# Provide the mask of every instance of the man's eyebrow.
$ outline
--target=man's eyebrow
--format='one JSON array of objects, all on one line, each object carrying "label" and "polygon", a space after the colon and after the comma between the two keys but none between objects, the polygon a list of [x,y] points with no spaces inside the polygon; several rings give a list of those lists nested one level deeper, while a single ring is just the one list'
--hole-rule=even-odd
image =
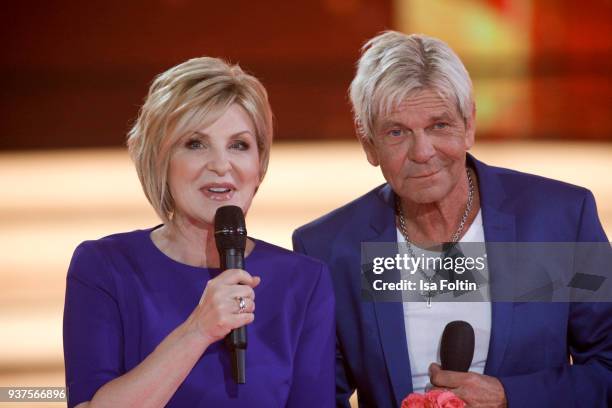
[{"label": "man's eyebrow", "polygon": [[[381,128],[393,126],[397,126],[406,127],[400,120],[396,120],[392,118],[387,118],[380,121],[377,125],[377,127]],[[454,120],[452,115],[447,111],[441,113],[435,114],[429,117],[429,121],[445,121],[450,122]]]},{"label": "man's eyebrow", "polygon": [[383,119],[378,125],[377,127],[381,128],[393,126],[404,126],[400,121],[391,119]]},{"label": "man's eyebrow", "polygon": [[431,116],[430,119],[430,120],[435,121],[452,121],[453,119],[452,115],[451,115],[447,112],[440,113],[442,114]]}]

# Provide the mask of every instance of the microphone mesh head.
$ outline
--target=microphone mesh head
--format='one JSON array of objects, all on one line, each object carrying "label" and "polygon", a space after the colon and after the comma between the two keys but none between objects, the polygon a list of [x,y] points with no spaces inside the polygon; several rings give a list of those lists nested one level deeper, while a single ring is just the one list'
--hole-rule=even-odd
[{"label": "microphone mesh head", "polygon": [[247,233],[245,223],[244,215],[241,208],[237,206],[229,205],[218,208],[215,214],[214,222],[215,226],[215,239],[218,250],[232,248],[244,250],[246,245],[246,239]]},{"label": "microphone mesh head", "polygon": [[452,321],[446,325],[442,335],[440,350],[441,364],[443,369],[452,371],[467,372],[471,364],[473,358],[475,343],[474,331],[472,327],[468,322],[462,321]]}]

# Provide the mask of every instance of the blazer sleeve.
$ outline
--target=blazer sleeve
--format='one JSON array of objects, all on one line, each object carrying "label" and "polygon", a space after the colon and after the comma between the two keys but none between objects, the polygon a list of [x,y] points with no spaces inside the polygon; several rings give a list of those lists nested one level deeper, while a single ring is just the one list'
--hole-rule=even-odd
[{"label": "blazer sleeve", "polygon": [[[350,408],[349,400],[356,387],[355,383],[352,379],[348,365],[347,365],[340,345],[336,336],[335,357],[335,391],[336,407]],[[315,256],[308,252],[300,236],[299,231],[295,231],[292,236],[293,250],[306,255]]]},{"label": "blazer sleeve", "polygon": [[67,277],[64,311],[63,332],[64,354],[68,395],[68,407],[73,407],[84,401],[90,401],[98,389],[107,382],[121,375],[123,371],[122,353],[123,333],[119,309],[116,299],[116,291],[106,262],[93,243],[85,242],[76,249],[70,265]]},{"label": "blazer sleeve", "polygon": [[[569,305],[568,339],[569,351],[574,364],[524,375],[499,378],[505,390],[509,407],[571,406],[576,407],[612,407],[612,303],[606,302],[590,303],[576,302]],[[576,238],[576,242],[609,242],[599,220],[593,195],[588,191],[583,202],[578,231]]]}]

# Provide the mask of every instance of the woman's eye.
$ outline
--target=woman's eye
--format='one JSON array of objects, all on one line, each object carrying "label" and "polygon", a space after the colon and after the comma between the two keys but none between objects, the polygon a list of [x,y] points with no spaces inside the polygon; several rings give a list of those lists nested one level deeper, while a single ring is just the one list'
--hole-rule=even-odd
[{"label": "woman's eye", "polygon": [[203,143],[199,140],[195,139],[191,139],[186,142],[186,146],[188,149],[195,150],[200,149],[204,147]]},{"label": "woman's eye", "polygon": [[249,146],[249,144],[243,141],[234,141],[230,146],[230,148],[238,150],[248,150]]}]

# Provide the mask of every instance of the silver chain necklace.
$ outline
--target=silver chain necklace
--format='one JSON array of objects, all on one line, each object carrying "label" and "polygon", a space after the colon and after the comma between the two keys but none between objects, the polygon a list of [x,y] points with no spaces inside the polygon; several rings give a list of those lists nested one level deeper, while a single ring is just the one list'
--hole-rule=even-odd
[{"label": "silver chain necklace", "polygon": [[[459,239],[472,209],[474,193],[474,186],[472,177],[468,167],[466,167],[466,171],[468,182],[468,196],[466,208],[461,218],[458,228],[448,241],[451,243],[456,243]],[[414,251],[407,232],[406,221],[401,204],[401,200],[396,194],[396,211],[399,221],[399,229],[405,240],[408,253],[412,258],[416,258]],[[426,291],[421,292],[421,296],[425,297],[427,301],[427,309],[432,307],[431,301],[433,297],[437,296],[438,292],[430,289]],[[420,267],[418,270],[422,276],[426,279],[429,285],[431,289],[431,283],[436,274],[435,270],[432,276],[427,275]]]}]

